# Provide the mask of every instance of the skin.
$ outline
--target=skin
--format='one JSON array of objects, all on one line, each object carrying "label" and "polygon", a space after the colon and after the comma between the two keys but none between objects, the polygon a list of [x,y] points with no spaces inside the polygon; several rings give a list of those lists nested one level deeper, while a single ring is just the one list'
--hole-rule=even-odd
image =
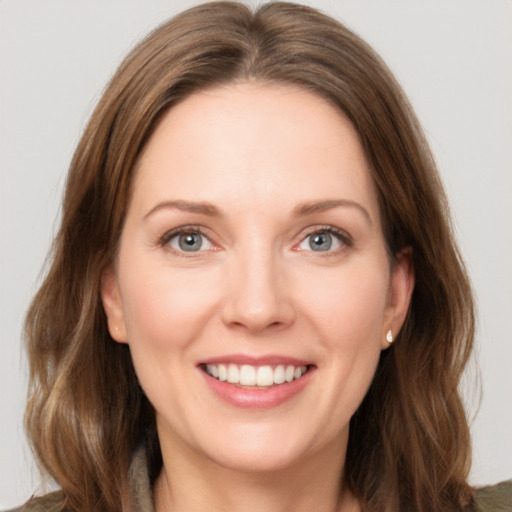
[{"label": "skin", "polygon": [[[243,511],[359,510],[358,503],[341,485],[350,420],[370,385],[381,351],[389,346],[385,335],[390,328],[396,337],[406,315],[414,279],[408,250],[390,259],[383,236],[376,193],[358,136],[349,121],[329,103],[307,91],[289,86],[242,83],[193,94],[164,115],[139,159],[116,264],[103,275],[102,296],[112,338],[129,345],[140,384],[155,408],[164,466],[154,490],[156,510],[217,510]],[[313,363],[307,384],[298,394],[277,407],[261,410],[243,409],[222,401],[208,386],[197,362],[229,354],[291,356]],[[200,251],[184,252],[172,230],[186,225],[187,233],[201,227],[203,244]],[[341,237],[332,234],[330,250],[314,251],[311,247],[312,236],[326,228],[339,230]],[[210,204],[218,211],[194,211],[165,203],[179,201]],[[324,208],[303,208],[321,202]],[[329,207],[324,201],[342,201]]]}]

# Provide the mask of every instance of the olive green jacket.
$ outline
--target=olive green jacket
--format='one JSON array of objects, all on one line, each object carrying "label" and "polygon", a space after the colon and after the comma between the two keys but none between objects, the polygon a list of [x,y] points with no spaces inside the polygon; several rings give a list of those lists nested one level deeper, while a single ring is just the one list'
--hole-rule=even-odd
[{"label": "olive green jacket", "polygon": [[[154,512],[151,488],[147,472],[147,468],[145,454],[140,452],[134,459],[130,471],[130,479],[132,483],[133,497],[133,508],[131,512]],[[512,479],[493,486],[488,486],[476,489],[475,494],[476,505],[479,512],[512,512]],[[35,498],[23,506],[8,512],[52,512],[59,509],[54,508],[60,503],[60,498],[59,493],[54,493],[40,498]]]}]

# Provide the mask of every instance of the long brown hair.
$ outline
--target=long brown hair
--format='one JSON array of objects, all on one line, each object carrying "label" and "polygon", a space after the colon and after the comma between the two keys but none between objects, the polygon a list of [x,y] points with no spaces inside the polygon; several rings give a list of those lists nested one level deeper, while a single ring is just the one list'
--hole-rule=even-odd
[{"label": "long brown hair", "polygon": [[133,451],[143,443],[148,453],[151,479],[159,473],[161,462],[153,409],[139,387],[127,346],[113,342],[108,332],[99,294],[101,274],[113,261],[129,198],[135,163],[157,120],[172,105],[196,91],[214,86],[244,80],[296,85],[328,99],[351,120],[363,143],[378,194],[386,239],[391,255],[406,247],[412,247],[416,284],[406,322],[394,345],[382,354],[373,384],[351,422],[345,482],[369,511],[400,511],[463,510],[471,501],[471,491],[466,482],[470,461],[470,442],[466,417],[457,388],[473,344],[474,316],[471,288],[453,236],[446,199],[424,135],[399,85],[383,62],[367,44],[341,24],[311,8],[288,3],[269,3],[253,12],[241,3],[215,2],[189,9],[155,30],[128,55],[108,85],[78,145],[71,164],[63,204],[61,226],[53,246],[48,273],[28,312],[25,329],[31,372],[26,428],[41,468],[62,486],[62,505],[72,510],[126,511],[129,507],[128,470]]}]

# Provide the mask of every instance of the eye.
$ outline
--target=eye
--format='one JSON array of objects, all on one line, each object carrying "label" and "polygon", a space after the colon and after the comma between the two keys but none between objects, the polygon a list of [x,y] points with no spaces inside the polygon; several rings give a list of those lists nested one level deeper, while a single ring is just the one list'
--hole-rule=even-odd
[{"label": "eye", "polygon": [[167,243],[174,249],[181,252],[197,252],[211,249],[213,244],[211,242],[206,236],[198,231],[188,231],[176,233],[169,237]]},{"label": "eye", "polygon": [[344,246],[350,245],[348,237],[334,228],[324,228],[326,229],[321,229],[307,235],[301,242],[298,247],[299,250],[302,250],[318,252],[331,252],[339,250]]}]

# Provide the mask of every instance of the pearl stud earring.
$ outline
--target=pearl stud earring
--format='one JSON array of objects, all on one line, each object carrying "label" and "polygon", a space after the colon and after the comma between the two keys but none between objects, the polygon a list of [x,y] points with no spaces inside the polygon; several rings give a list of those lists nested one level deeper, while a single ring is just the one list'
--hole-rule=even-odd
[{"label": "pearl stud earring", "polygon": [[386,339],[389,344],[393,343],[393,335],[391,330],[388,330],[387,334],[386,335]]}]

